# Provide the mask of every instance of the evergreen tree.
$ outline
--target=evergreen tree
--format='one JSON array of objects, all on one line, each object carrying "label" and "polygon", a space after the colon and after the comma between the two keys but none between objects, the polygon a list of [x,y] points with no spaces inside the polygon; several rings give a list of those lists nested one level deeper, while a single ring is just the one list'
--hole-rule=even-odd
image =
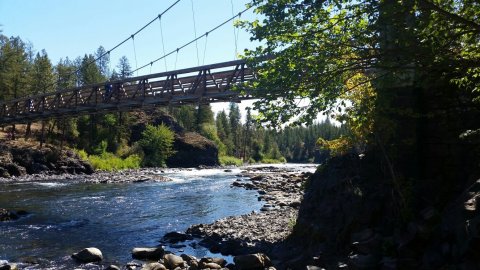
[{"label": "evergreen tree", "polygon": [[217,114],[216,120],[217,132],[220,139],[222,141],[226,148],[225,154],[231,156],[235,155],[234,154],[234,145],[232,137],[230,123],[227,115],[225,111],[223,110]]},{"label": "evergreen tree", "polygon": [[85,55],[82,60],[80,64],[79,73],[79,81],[81,85],[87,85],[97,83],[104,81],[105,81],[105,78],[98,67],[95,63],[95,58],[94,56],[90,54],[91,55]]},{"label": "evergreen tree", "polygon": [[0,87],[1,91],[0,96],[3,99],[8,99],[17,98],[25,95],[28,88],[29,90],[29,79],[28,75],[30,64],[28,60],[28,56],[25,43],[18,37],[14,37],[8,38],[4,36],[1,36],[0,66]]},{"label": "evergreen tree", "polygon": [[64,59],[60,59],[55,68],[55,74],[57,82],[57,89],[67,89],[75,87],[76,83],[76,77],[75,75],[76,67],[72,61],[70,61],[68,57],[63,60]]},{"label": "evergreen tree", "polygon": [[184,106],[174,107],[169,107],[169,114],[171,114],[184,129],[188,131],[195,131],[197,127],[196,118],[197,120],[196,114],[196,110],[194,106],[190,105],[182,105]]},{"label": "evergreen tree", "polygon": [[41,53],[37,53],[33,62],[33,65],[30,71],[30,79],[32,82],[30,86],[30,93],[33,94],[45,93],[53,91],[54,83],[54,76],[53,67],[47,54],[45,50],[42,50]]},{"label": "evergreen tree", "polygon": [[241,116],[239,108],[237,104],[232,102],[231,102],[229,106],[229,114],[230,132],[231,136],[234,146],[234,154],[236,157],[240,157],[241,151],[241,141],[242,143],[241,136]]},{"label": "evergreen tree", "polygon": [[215,126],[215,124],[214,115],[210,105],[208,104],[203,104],[198,106],[197,111],[197,122],[196,120],[197,131],[200,132],[203,125],[207,124],[210,125]]},{"label": "evergreen tree", "polygon": [[103,46],[101,46],[96,50],[95,54],[95,58],[99,60],[95,61],[100,72],[103,76],[105,78],[109,78],[110,76],[109,63],[110,65],[110,54],[106,52],[106,51]]},{"label": "evergreen tree", "polygon": [[132,72],[130,64],[127,57],[126,56],[122,56],[119,60],[119,62],[117,66],[119,79],[124,79],[130,77],[132,74]]}]

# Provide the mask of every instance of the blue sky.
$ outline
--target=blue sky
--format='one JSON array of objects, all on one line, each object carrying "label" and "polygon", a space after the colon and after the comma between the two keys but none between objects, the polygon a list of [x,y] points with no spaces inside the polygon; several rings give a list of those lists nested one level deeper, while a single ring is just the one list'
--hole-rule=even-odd
[{"label": "blue sky", "polygon": [[[0,0],[0,28],[5,36],[20,36],[22,40],[31,42],[37,52],[45,48],[54,65],[62,58],[68,57],[74,59],[87,53],[93,53],[100,45],[108,50],[127,38],[175,2],[175,0],[88,0],[76,1],[54,0]],[[167,53],[192,40],[195,36],[192,9],[193,2],[197,36],[201,35],[232,16],[232,3],[235,14],[244,9],[249,0],[179,0],[181,1],[162,17],[163,41]],[[111,69],[115,68],[120,57],[124,55],[128,58],[133,69],[147,64],[163,55],[163,51],[160,24],[158,20],[135,36],[135,54],[132,39],[111,53]],[[206,48],[204,38],[198,41],[198,47],[200,64],[205,64],[235,60],[235,39],[233,22],[208,35]],[[177,59],[175,54],[167,58],[167,70],[176,68],[184,68],[198,65],[196,45],[194,44],[180,51]],[[239,54],[246,48],[254,48],[257,44],[251,42],[249,34],[242,30],[237,29],[239,32],[237,42]],[[163,60],[138,72],[138,75],[165,71],[165,64]],[[243,15],[242,19],[253,20],[256,16],[251,10]],[[216,105],[216,111],[224,107]]]},{"label": "blue sky", "polygon": [[[172,4],[176,0],[146,0],[134,1],[123,0],[107,1],[89,0],[75,1],[53,0],[1,0],[0,5],[0,24],[5,36],[20,36],[23,40],[32,42],[35,50],[45,49],[54,64],[61,58],[69,57],[73,59],[86,53],[93,53],[101,44],[108,50],[132,34]],[[162,17],[162,22],[164,42],[167,53],[193,39],[195,35],[192,14],[192,1],[194,8],[197,37],[232,16],[232,2],[235,13],[245,9],[246,0],[180,0],[181,1]],[[235,56],[235,41],[233,24],[231,23],[208,35],[206,51],[205,50],[205,39],[199,40],[198,45],[200,64],[204,64],[233,60]],[[157,21],[135,36],[135,47],[138,66],[142,66],[163,55],[160,23]],[[198,65],[195,43],[178,53],[177,68],[194,66]],[[118,62],[118,58],[125,54],[134,69],[136,65],[133,42],[130,40],[112,53],[112,69]],[[238,46],[240,53],[245,48],[250,48],[255,45],[250,42],[248,33],[241,29],[238,38]],[[165,65],[163,61],[152,66],[152,72],[165,71]],[[168,68],[173,70],[175,63],[175,54],[167,59]],[[241,17],[252,20],[254,13],[250,12]],[[151,69],[147,68],[140,73],[149,73]],[[205,61],[202,59],[205,51]]]}]

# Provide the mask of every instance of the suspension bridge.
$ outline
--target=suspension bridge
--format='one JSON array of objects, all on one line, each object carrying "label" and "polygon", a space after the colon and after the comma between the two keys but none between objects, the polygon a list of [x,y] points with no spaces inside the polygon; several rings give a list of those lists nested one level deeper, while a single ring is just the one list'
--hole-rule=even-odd
[{"label": "suspension bridge", "polygon": [[[247,91],[235,91],[235,89],[256,78],[255,74],[243,59],[231,61],[164,72],[87,85],[8,100],[0,101],[0,125],[25,123],[55,118],[121,111],[128,111],[144,107],[159,106],[178,106],[186,104],[204,104],[218,102],[236,102],[253,98],[252,93]],[[198,37],[195,32],[195,38],[189,42],[168,53],[164,52],[162,56],[131,72],[131,74],[173,54],[203,38],[207,38],[210,33],[238,17],[249,8],[242,11]],[[161,20],[162,16],[181,0],[177,0],[163,12],[127,38],[89,64],[94,63],[131,39],[134,43],[134,37],[156,20]]]}]

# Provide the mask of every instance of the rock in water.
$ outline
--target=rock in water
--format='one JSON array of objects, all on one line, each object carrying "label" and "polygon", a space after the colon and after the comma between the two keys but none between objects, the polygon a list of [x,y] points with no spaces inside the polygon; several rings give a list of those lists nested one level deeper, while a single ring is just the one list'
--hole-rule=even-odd
[{"label": "rock in water", "polygon": [[162,258],[164,254],[164,250],[161,246],[156,248],[134,248],[132,251],[132,256],[134,259],[145,260],[158,260]]},{"label": "rock in water", "polygon": [[238,269],[243,270],[250,269],[263,268],[271,266],[272,264],[269,258],[264,254],[260,253],[255,253],[257,254],[252,254],[236,256],[234,258],[234,262],[237,268]]},{"label": "rock in water", "polygon": [[19,216],[15,213],[6,209],[0,208],[0,221],[10,221],[15,220],[19,218]]},{"label": "rock in water", "polygon": [[120,270],[121,268],[115,265],[111,265],[106,268],[104,269],[107,270]]},{"label": "rock in water", "polygon": [[97,248],[91,247],[90,248],[86,248],[82,250],[77,253],[72,254],[72,257],[77,260],[81,262],[87,263],[92,262],[97,262],[103,260],[103,256],[101,251]]},{"label": "rock in water", "polygon": [[167,267],[172,270],[178,267],[181,267],[181,269],[184,265],[184,261],[182,258],[182,257],[174,255],[175,254],[167,254],[164,256],[164,260]]},{"label": "rock in water", "polygon": [[168,232],[170,233],[166,233],[163,237],[163,241],[171,243],[176,243],[188,240],[192,240],[194,238],[190,235],[178,232]]},{"label": "rock in water", "polygon": [[163,264],[156,262],[152,263],[149,263],[144,265],[141,269],[142,270],[167,270],[167,269]]},{"label": "rock in water", "polygon": [[0,266],[0,270],[17,270],[19,269],[17,265],[18,264],[10,263],[8,264],[7,264]]}]

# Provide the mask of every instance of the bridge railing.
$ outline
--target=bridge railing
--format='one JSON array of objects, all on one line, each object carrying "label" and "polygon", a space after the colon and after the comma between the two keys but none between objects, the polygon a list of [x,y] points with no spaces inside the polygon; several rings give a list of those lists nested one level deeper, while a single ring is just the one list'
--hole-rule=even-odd
[{"label": "bridge railing", "polygon": [[19,123],[72,115],[79,115],[110,111],[129,110],[144,106],[158,105],[162,106],[171,105],[179,105],[191,103],[207,103],[228,101],[234,98],[247,99],[252,97],[245,95],[240,97],[238,92],[232,91],[232,87],[255,78],[254,72],[246,66],[244,59],[227,62],[159,73],[129,78],[84,86],[0,102],[0,124]]}]

